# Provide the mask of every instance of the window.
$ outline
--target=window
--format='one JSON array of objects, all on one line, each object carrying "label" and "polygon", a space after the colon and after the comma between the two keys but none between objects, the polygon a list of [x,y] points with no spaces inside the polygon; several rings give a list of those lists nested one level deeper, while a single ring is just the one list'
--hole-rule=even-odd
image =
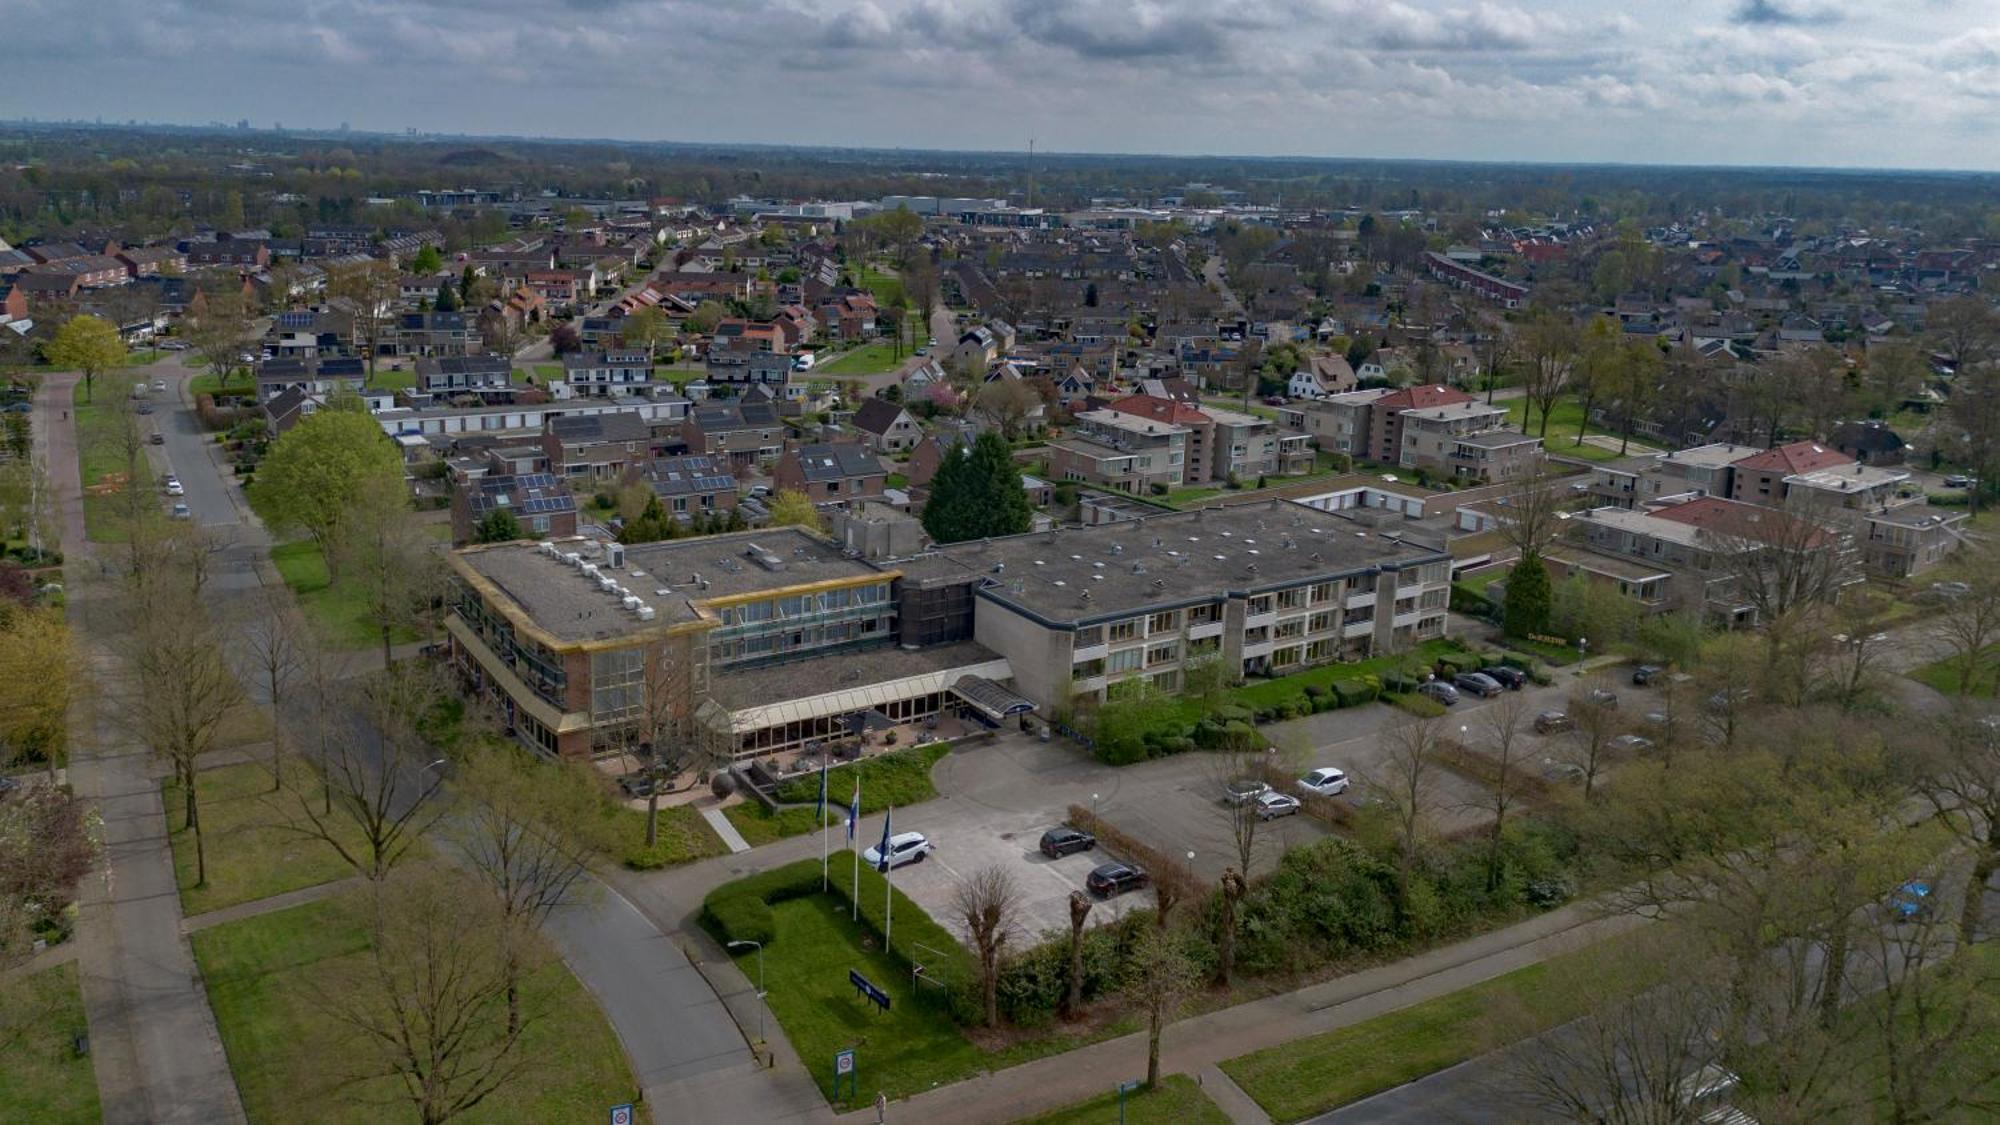
[{"label": "window", "polygon": [[1262,595],[1249,599],[1247,613],[1252,616],[1258,616],[1273,612],[1273,605],[1272,598],[1268,595]]},{"label": "window", "polygon": [[1146,650],[1145,663],[1149,666],[1172,662],[1178,659],[1179,646],[1170,644],[1152,647]]},{"label": "window", "polygon": [[1089,648],[1104,643],[1104,631],[1102,626],[1091,626],[1076,630],[1073,647],[1077,649]]},{"label": "window", "polygon": [[1334,627],[1334,614],[1330,612],[1320,612],[1312,615],[1308,621],[1307,628],[1309,632],[1320,632],[1328,630]]},{"label": "window", "polygon": [[627,719],[641,711],[645,693],[645,650],[636,647],[593,653],[591,659],[591,705],[593,721],[600,723]]},{"label": "window", "polygon": [[1138,634],[1138,622],[1135,618],[1112,623],[1109,628],[1109,642],[1114,643],[1130,640],[1136,638]]},{"label": "window", "polygon": [[1148,622],[1148,634],[1154,634],[1177,631],[1179,625],[1179,613],[1172,611],[1152,614]]},{"label": "window", "polygon": [[1190,608],[1187,612],[1187,622],[1191,626],[1214,623],[1221,620],[1221,606],[1211,603]]},{"label": "window", "polygon": [[1276,605],[1279,610],[1289,610],[1301,608],[1305,606],[1308,591],[1304,588],[1294,588],[1281,591],[1276,595]]},{"label": "window", "polygon": [[1114,652],[1109,657],[1106,666],[1110,673],[1114,674],[1136,670],[1141,667],[1144,654],[1142,649],[1136,647]]},{"label": "window", "polygon": [[1336,583],[1320,583],[1311,587],[1311,602],[1316,605],[1332,602],[1338,597],[1338,589]]}]

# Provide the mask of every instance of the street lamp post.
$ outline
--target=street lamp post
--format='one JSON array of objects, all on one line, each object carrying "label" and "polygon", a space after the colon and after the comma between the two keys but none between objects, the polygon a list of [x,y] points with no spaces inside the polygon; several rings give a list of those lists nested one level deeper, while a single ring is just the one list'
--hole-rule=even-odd
[{"label": "street lamp post", "polygon": [[759,973],[757,996],[760,1002],[758,1014],[759,1026],[759,1043],[766,1043],[765,1024],[765,996],[766,998],[763,944],[757,940],[744,939],[730,941],[727,946],[731,949],[753,947],[757,950]]}]

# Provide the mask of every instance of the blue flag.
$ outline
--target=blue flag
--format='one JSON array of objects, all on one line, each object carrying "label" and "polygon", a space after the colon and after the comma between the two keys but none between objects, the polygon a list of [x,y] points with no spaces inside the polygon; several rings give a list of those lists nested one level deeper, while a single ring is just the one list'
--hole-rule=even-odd
[{"label": "blue flag", "polygon": [[886,874],[890,868],[890,843],[891,839],[890,816],[892,809],[885,809],[883,832],[878,851],[877,871]]},{"label": "blue flag", "polygon": [[859,790],[857,781],[848,812],[847,829],[847,840],[851,845],[855,838],[860,812]]}]

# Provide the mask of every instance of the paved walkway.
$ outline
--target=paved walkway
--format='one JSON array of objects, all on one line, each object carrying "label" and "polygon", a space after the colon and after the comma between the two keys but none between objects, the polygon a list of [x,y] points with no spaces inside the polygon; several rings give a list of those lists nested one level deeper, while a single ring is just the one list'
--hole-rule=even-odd
[{"label": "paved walkway", "polygon": [[[104,624],[115,615],[117,592],[95,576],[84,526],[73,420],[64,418],[77,377],[56,374],[45,380],[37,395],[36,444],[56,494],[64,548],[71,564],[66,571],[69,617],[78,634],[78,650],[96,678],[96,690],[83,692],[71,714],[72,754],[69,776],[77,793],[96,807],[102,819],[104,851],[97,878],[87,879],[80,891],[77,957],[103,1115],[105,1122],[234,1122],[246,1119],[186,937],[162,804],[149,753],[127,742],[115,721],[116,662],[105,641]],[[116,380],[103,380],[99,393],[115,393]]]},{"label": "paved walkway", "polygon": [[702,817],[715,831],[732,853],[739,853],[751,850],[751,846],[719,807],[709,807],[701,810]]},{"label": "paved walkway", "polygon": [[[1599,917],[1590,904],[1578,904],[1452,945],[1278,996],[1246,1003],[1173,1024],[1163,1037],[1162,1072],[1207,1075],[1213,1064],[1270,1046],[1360,1023],[1376,1016],[1457,991],[1639,925],[1641,920],[1631,916]],[[1006,1122],[1055,1109],[1112,1090],[1119,1081],[1144,1077],[1147,1037],[1143,1031],[927,1092],[897,1105],[896,1117],[917,1121],[950,1120],[956,1125]],[[1261,1113],[1239,1104],[1232,1084],[1209,1091],[1238,1121],[1257,1120]],[[872,1110],[839,1117],[846,1122],[872,1121]]]},{"label": "paved walkway", "polygon": [[365,885],[366,877],[356,875],[210,911],[183,919],[182,929],[189,934],[213,927],[322,900]]}]

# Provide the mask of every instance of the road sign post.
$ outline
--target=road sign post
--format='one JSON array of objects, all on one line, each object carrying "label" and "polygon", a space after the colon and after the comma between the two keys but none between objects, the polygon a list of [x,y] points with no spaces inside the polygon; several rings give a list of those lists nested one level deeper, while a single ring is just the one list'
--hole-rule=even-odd
[{"label": "road sign post", "polygon": [[847,1085],[849,1097],[858,1096],[858,1076],[856,1070],[855,1050],[851,1047],[837,1051],[834,1060],[834,1083],[833,1094],[836,1101],[840,1099],[843,1083]]},{"label": "road sign post", "polygon": [[1143,1083],[1136,1081],[1121,1082],[1117,1088],[1118,1097],[1119,1119],[1120,1125],[1125,1125],[1125,1107],[1126,1095],[1130,1092],[1138,1089]]},{"label": "road sign post", "polygon": [[611,1107],[609,1115],[610,1125],[632,1125],[635,1119],[634,1112],[634,1107],[630,1102]]}]

